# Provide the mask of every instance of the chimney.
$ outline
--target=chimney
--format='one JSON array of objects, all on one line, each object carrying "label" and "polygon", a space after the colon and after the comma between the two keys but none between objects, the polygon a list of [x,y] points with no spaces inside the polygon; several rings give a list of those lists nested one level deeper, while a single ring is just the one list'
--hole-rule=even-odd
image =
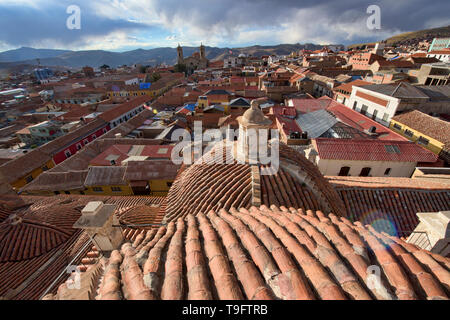
[{"label": "chimney", "polygon": [[445,212],[416,213],[420,221],[413,233],[408,237],[407,242],[414,244],[422,248],[446,257],[450,257],[450,211],[443,211]]},{"label": "chimney", "polygon": [[119,248],[123,240],[123,237],[120,229],[112,226],[118,224],[117,217],[113,214],[117,205],[111,204],[105,204],[101,201],[91,201],[82,210],[82,215],[73,226],[75,228],[85,230],[93,240],[97,248],[104,253],[107,253]]}]

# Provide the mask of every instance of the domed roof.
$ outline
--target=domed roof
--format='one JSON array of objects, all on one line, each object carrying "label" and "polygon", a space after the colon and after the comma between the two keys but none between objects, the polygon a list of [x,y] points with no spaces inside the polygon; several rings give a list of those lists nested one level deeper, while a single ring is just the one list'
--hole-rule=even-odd
[{"label": "domed roof", "polygon": [[[261,175],[261,170],[266,166],[260,165],[241,164],[236,161],[236,156],[232,154],[231,142],[224,147],[217,144],[207,153],[192,165],[180,173],[174,182],[168,194],[166,211],[164,222],[171,221],[180,217],[201,212],[206,214],[211,210],[238,208],[249,208],[253,205],[274,205],[312,210],[320,210],[325,213],[332,212],[340,216],[345,216],[345,209],[344,204],[335,190],[322,175],[316,166],[309,161],[301,154],[280,142],[279,148],[280,156],[280,166],[278,172],[273,175]],[[217,162],[218,156],[228,160],[222,164]]]},{"label": "domed roof", "polygon": [[0,225],[0,242],[8,245],[0,247],[0,262],[20,261],[37,257],[49,251],[66,242],[73,234],[76,230],[71,227],[81,215],[81,212],[70,206],[61,205],[57,208],[48,207],[44,210],[36,211],[31,209],[24,212],[12,213]]},{"label": "domed roof", "polygon": [[264,127],[270,126],[273,122],[268,118],[267,118],[259,107],[259,103],[261,103],[254,99],[251,103],[251,108],[244,112],[242,116],[237,118],[237,121],[242,125],[246,127],[255,127],[259,126]]}]

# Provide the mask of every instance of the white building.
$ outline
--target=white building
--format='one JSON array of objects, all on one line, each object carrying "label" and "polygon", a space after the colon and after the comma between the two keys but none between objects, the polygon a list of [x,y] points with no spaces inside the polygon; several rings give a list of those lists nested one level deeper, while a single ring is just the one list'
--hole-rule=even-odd
[{"label": "white building", "polygon": [[435,58],[443,62],[449,63],[450,61],[450,49],[446,49],[448,50],[432,51],[428,53],[427,52],[427,57],[431,58]]},{"label": "white building", "polygon": [[419,107],[429,101],[429,97],[416,87],[404,82],[400,82],[399,84],[381,84],[362,86],[353,86],[350,98],[346,101],[345,105],[388,127],[392,118],[398,110],[399,111],[414,107]]},{"label": "white building", "polygon": [[437,156],[433,153],[415,144],[408,141],[395,141],[371,139],[362,139],[358,140],[350,139],[336,139],[321,138],[312,140],[312,145],[316,152],[309,160],[316,164],[323,175],[328,176],[399,177],[411,177],[418,163],[433,163],[437,161]]}]

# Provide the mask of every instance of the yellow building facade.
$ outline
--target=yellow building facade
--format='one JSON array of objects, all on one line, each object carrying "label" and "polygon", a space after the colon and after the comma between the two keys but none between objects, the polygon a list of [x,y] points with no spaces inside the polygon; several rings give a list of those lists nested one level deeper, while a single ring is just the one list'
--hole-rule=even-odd
[{"label": "yellow building facade", "polygon": [[437,140],[405,125],[392,119],[389,128],[393,131],[401,135],[409,140],[418,144],[432,152],[437,155],[439,155],[443,148],[444,144]]},{"label": "yellow building facade", "polygon": [[53,161],[54,160],[50,160],[40,167],[35,169],[26,175],[25,175],[11,184],[12,186],[16,191],[23,187],[27,184],[35,179],[41,174],[45,171],[46,171],[54,167],[55,165]]}]

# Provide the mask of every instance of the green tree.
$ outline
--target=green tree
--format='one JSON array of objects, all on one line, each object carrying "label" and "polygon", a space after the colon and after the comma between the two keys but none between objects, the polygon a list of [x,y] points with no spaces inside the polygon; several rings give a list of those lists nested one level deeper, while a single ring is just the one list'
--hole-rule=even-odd
[{"label": "green tree", "polygon": [[150,76],[150,80],[152,83],[157,82],[160,78],[161,80],[161,76],[160,74],[155,72],[156,73],[154,73]]}]

